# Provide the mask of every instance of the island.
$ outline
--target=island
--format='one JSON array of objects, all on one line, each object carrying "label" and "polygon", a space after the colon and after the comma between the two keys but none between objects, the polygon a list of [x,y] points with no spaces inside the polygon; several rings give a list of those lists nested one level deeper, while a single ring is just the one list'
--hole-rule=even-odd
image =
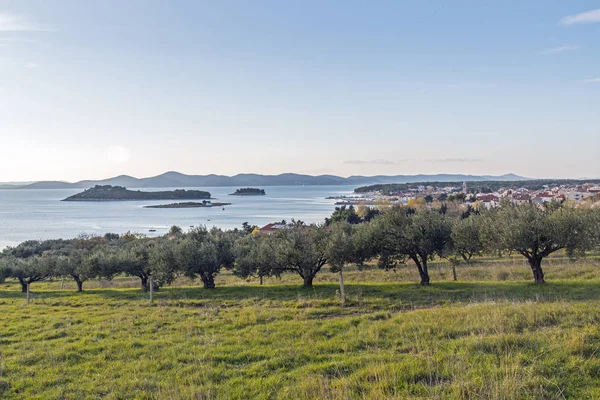
[{"label": "island", "polygon": [[171,209],[176,208],[188,208],[211,207],[221,207],[230,205],[233,203],[229,203],[211,202],[206,200],[201,202],[186,202],[166,204],[154,205],[148,205],[143,208],[156,208],[158,209],[167,208]]},{"label": "island", "polygon": [[264,195],[266,194],[264,190],[265,189],[251,188],[240,188],[235,191],[235,192],[230,194],[230,195],[249,196]]},{"label": "island", "polygon": [[196,190],[187,190],[181,189],[170,191],[162,191],[146,192],[129,190],[121,186],[101,185],[97,185],[82,192],[63,199],[63,201],[119,201],[152,200],[189,200],[210,199],[211,195],[209,192]]}]

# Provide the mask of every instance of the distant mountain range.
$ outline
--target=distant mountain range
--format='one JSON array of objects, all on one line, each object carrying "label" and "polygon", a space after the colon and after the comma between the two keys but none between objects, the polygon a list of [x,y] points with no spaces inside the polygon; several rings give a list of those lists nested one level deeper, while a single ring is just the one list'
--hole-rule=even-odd
[{"label": "distant mountain range", "polygon": [[323,185],[358,185],[419,182],[430,182],[493,181],[513,181],[530,179],[513,174],[506,174],[501,176],[452,174],[422,175],[403,175],[387,176],[383,175],[369,176],[351,176],[346,178],[333,175],[320,175],[316,176],[288,173],[278,175],[240,174],[234,176],[214,175],[188,175],[176,172],[167,172],[157,176],[145,178],[137,178],[125,175],[102,180],[86,180],[72,183],[61,181],[43,181],[25,184],[0,184],[0,188],[9,189],[85,189],[98,185],[104,185],[123,186],[129,188],[162,188],[205,187],[224,186],[241,187],[254,186],[258,187],[265,186]]}]

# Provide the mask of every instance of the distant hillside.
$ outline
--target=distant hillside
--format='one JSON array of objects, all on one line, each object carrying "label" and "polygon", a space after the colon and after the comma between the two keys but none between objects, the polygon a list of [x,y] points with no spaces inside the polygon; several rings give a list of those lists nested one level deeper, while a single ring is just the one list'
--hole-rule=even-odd
[{"label": "distant hillside", "polygon": [[140,200],[185,200],[210,199],[211,194],[209,192],[194,190],[180,190],[168,191],[146,192],[129,190],[124,187],[118,186],[102,185],[97,185],[80,193],[70,196],[62,201],[117,201]]},{"label": "distant hillside", "polygon": [[0,182],[0,189],[9,189],[19,187],[33,183],[34,182]]},{"label": "distant hillside", "polygon": [[526,178],[511,174],[499,176],[483,176],[452,174],[424,175],[403,175],[387,176],[383,175],[371,176],[351,176],[347,178],[333,175],[324,175],[314,176],[301,174],[287,173],[278,175],[240,174],[234,176],[214,175],[187,175],[176,172],[167,172],[154,177],[138,178],[124,175],[102,180],[86,180],[73,183],[58,181],[44,181],[23,185],[10,186],[10,188],[33,189],[85,189],[98,185],[121,186],[131,188],[192,187],[230,186],[237,187],[272,186],[325,185],[361,185],[394,183],[427,182],[482,181],[482,180],[503,181],[528,180]]}]

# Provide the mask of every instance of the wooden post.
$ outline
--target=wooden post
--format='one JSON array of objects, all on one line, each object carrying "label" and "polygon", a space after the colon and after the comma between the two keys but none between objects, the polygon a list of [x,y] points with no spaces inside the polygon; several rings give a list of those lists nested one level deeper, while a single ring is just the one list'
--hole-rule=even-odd
[{"label": "wooden post", "polygon": [[153,278],[151,275],[149,279],[149,283],[150,289],[149,287],[150,297],[150,302],[152,303],[154,300],[154,291]]},{"label": "wooden post", "polygon": [[26,288],[27,288],[26,292],[27,304],[31,303],[30,302],[30,285],[28,282]]},{"label": "wooden post", "polygon": [[340,269],[338,273],[339,274],[340,290],[341,302],[343,306],[345,303],[345,288],[344,283],[342,270]]},{"label": "wooden post", "polygon": [[62,277],[61,284],[61,285],[60,289],[63,290],[64,288],[64,277]]}]

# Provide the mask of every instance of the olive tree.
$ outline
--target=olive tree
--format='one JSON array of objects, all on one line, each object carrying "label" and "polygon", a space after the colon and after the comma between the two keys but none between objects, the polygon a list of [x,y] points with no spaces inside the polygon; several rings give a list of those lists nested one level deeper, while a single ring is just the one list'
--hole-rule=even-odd
[{"label": "olive tree", "polygon": [[329,233],[328,229],[321,225],[305,225],[301,223],[296,223],[288,229],[283,229],[276,233],[276,237],[280,242],[278,248],[281,253],[281,264],[283,270],[294,272],[298,274],[303,280],[303,287],[307,288],[312,287],[314,278],[317,274],[327,262],[327,249]]},{"label": "olive tree", "polygon": [[18,280],[21,285],[21,290],[25,293],[29,284],[47,279],[55,273],[56,265],[56,258],[52,254],[53,250],[61,247],[65,245],[65,241],[59,240],[38,241],[30,240],[22,243],[15,247],[4,249],[3,254],[5,268],[9,269],[12,277]]},{"label": "olive tree", "polygon": [[206,290],[215,288],[215,283],[214,278],[219,273],[222,268],[232,268],[234,264],[233,247],[235,238],[233,233],[229,232],[224,232],[219,229],[215,228],[208,230],[203,226],[192,229],[176,247],[176,259],[177,263],[187,277],[193,278],[200,277]]},{"label": "olive tree", "polygon": [[279,276],[283,268],[281,260],[281,253],[278,248],[279,243],[274,236],[258,234],[256,235],[247,235],[241,238],[236,241],[233,250],[235,261],[233,272],[235,275],[243,278],[254,277],[258,277],[261,285],[263,284],[263,278],[270,276]]},{"label": "olive tree", "polygon": [[412,260],[417,267],[419,273],[421,285],[426,286],[430,284],[430,279],[428,271],[428,262],[436,256],[443,256],[448,249],[451,239],[451,221],[446,217],[438,212],[426,209],[415,211],[408,207],[394,206],[385,212],[378,222],[379,228],[377,235],[379,239],[380,266],[387,268],[392,268],[408,259]]},{"label": "olive tree", "polygon": [[[168,239],[155,239],[143,238],[129,241],[122,245],[122,248],[117,250],[116,265],[117,271],[131,276],[135,276],[139,278],[141,283],[141,288],[145,291],[150,291],[150,281],[152,278],[153,289],[157,290],[162,286],[170,284],[175,279],[175,262],[171,261],[174,258],[170,252],[172,251],[168,244]],[[111,263],[115,263],[113,256],[106,259]],[[108,271],[111,272],[109,266]]]},{"label": "olive tree", "polygon": [[564,249],[569,257],[576,257],[585,255],[585,250],[590,250],[595,246],[594,233],[594,216],[591,211],[582,209],[562,207],[557,204],[550,204],[543,208],[530,204],[516,205],[506,202],[498,209],[486,216],[486,221],[483,225],[482,232],[484,242],[489,250],[500,251],[517,252],[526,258],[533,273],[534,282],[540,284],[545,282],[544,273],[542,267],[543,260],[551,254]]},{"label": "olive tree", "polygon": [[19,281],[23,293],[27,293],[27,286],[33,283],[44,280],[52,276],[54,268],[55,262],[53,257],[46,255],[35,255],[27,258],[13,258],[11,261],[11,276]]},{"label": "olive tree", "polygon": [[482,218],[476,214],[463,219],[458,219],[453,223],[451,236],[454,253],[469,264],[473,256],[481,254],[484,249],[484,245],[481,239],[481,226]]},{"label": "olive tree", "polygon": [[56,268],[56,274],[62,276],[70,276],[76,283],[78,292],[83,291],[83,283],[88,280],[96,277],[101,274],[101,266],[94,255],[108,240],[103,237],[98,237],[82,235],[76,239],[72,240],[61,252],[57,257]]}]

